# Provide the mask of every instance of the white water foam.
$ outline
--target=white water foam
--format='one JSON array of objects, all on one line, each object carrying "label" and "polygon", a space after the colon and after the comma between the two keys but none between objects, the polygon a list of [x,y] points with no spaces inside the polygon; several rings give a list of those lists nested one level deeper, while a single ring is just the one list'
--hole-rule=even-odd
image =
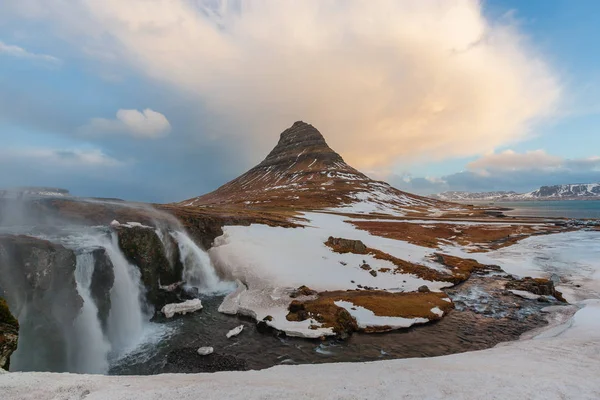
[{"label": "white water foam", "polygon": [[141,282],[141,275],[138,268],[128,262],[119,248],[117,236],[113,233],[110,240],[104,240],[102,244],[106,251],[114,267],[114,283],[110,293],[111,299],[111,307],[108,319],[108,337],[111,344],[111,355],[114,357],[132,350],[139,344],[144,335],[144,329],[150,317],[143,312],[145,306],[142,299],[143,289]]},{"label": "white water foam", "polygon": [[80,373],[88,373],[103,374],[108,372],[109,365],[107,357],[111,347],[104,334],[98,316],[98,309],[90,294],[90,287],[94,270],[94,257],[92,253],[85,253],[77,256],[77,260],[75,274],[77,286],[77,290],[83,301],[83,305],[77,318],[74,323],[74,328],[69,349],[69,371]]},{"label": "white water foam", "polygon": [[178,231],[171,234],[177,242],[180,252],[180,260],[184,267],[183,274],[183,279],[187,285],[198,289],[201,294],[213,294],[230,292],[235,289],[235,284],[231,282],[222,281],[217,274],[207,252],[202,249],[185,233]]}]

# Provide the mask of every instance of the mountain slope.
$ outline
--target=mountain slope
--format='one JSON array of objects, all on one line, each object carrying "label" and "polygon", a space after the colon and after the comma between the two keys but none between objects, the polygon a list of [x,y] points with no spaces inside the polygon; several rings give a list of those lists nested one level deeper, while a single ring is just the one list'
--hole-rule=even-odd
[{"label": "mountain slope", "polygon": [[373,180],[347,164],[342,157],[330,148],[319,131],[310,124],[299,121],[289,128],[282,132],[278,143],[262,162],[239,177],[229,182],[211,193],[178,203],[178,205],[187,207],[240,206],[251,208],[333,209],[348,212],[404,215],[408,211],[433,211],[448,205],[440,202],[400,191],[383,182]]}]

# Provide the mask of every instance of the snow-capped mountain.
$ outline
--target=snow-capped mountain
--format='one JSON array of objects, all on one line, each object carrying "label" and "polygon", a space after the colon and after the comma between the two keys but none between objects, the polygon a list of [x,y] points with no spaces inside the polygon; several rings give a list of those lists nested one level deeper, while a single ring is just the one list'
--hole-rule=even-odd
[{"label": "snow-capped mountain", "polygon": [[488,200],[509,199],[520,195],[513,191],[503,191],[481,192],[452,191],[451,191],[441,193],[432,195],[430,197],[441,200],[448,201],[456,201],[477,200],[481,201]]},{"label": "snow-capped mountain", "polygon": [[591,183],[589,184],[571,184],[547,186],[543,186],[538,189],[528,193],[520,194],[513,191],[479,192],[450,191],[432,195],[429,197],[446,201],[486,201],[490,200],[497,201],[515,201],[538,200],[551,200],[596,199],[600,199],[600,183]]},{"label": "snow-capped mountain", "polygon": [[563,199],[582,198],[593,198],[595,197],[600,198],[600,183],[592,183],[590,184],[572,184],[548,186],[543,186],[534,191],[521,195],[522,199],[538,199],[559,198]]},{"label": "snow-capped mountain", "polygon": [[373,180],[346,163],[341,156],[329,147],[321,133],[313,126],[304,122],[298,121],[281,133],[279,142],[263,161],[239,177],[225,184],[213,192],[177,203],[178,206],[195,207],[233,207],[237,206],[256,209],[274,208],[309,209],[327,209],[347,212],[397,214],[407,211],[422,212],[445,207],[449,205],[432,199],[403,192],[392,187],[387,183]]}]

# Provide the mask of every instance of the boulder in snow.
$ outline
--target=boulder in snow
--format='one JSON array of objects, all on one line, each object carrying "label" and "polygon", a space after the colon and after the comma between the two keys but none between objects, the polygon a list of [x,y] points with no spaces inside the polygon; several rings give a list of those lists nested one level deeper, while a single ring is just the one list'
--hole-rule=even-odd
[{"label": "boulder in snow", "polygon": [[189,300],[182,303],[178,303],[168,304],[163,307],[162,311],[167,318],[171,318],[177,313],[185,315],[186,313],[193,312],[199,310],[203,308],[201,300],[197,299]]}]

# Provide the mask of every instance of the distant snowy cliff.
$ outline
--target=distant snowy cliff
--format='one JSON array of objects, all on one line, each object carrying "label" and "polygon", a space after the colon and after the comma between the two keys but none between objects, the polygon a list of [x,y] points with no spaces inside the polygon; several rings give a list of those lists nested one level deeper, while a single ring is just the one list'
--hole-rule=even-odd
[{"label": "distant snowy cliff", "polygon": [[516,196],[520,196],[519,194],[513,191],[508,192],[506,191],[478,192],[454,191],[449,191],[441,193],[432,195],[430,197],[441,200],[446,201],[453,201],[476,200],[482,201],[485,200],[490,200],[505,199],[512,198]]},{"label": "distant snowy cliff", "polygon": [[600,183],[593,183],[591,184],[569,184],[565,185],[543,186],[532,192],[521,195],[522,199],[527,199],[531,198],[535,199],[552,198],[588,198],[593,197],[600,198]]},{"label": "distant snowy cliff", "polygon": [[515,201],[540,200],[571,200],[600,199],[600,183],[590,183],[588,184],[571,184],[548,186],[543,186],[538,189],[528,193],[520,194],[513,191],[478,192],[450,191],[432,195],[430,197],[441,200],[448,201]]}]

